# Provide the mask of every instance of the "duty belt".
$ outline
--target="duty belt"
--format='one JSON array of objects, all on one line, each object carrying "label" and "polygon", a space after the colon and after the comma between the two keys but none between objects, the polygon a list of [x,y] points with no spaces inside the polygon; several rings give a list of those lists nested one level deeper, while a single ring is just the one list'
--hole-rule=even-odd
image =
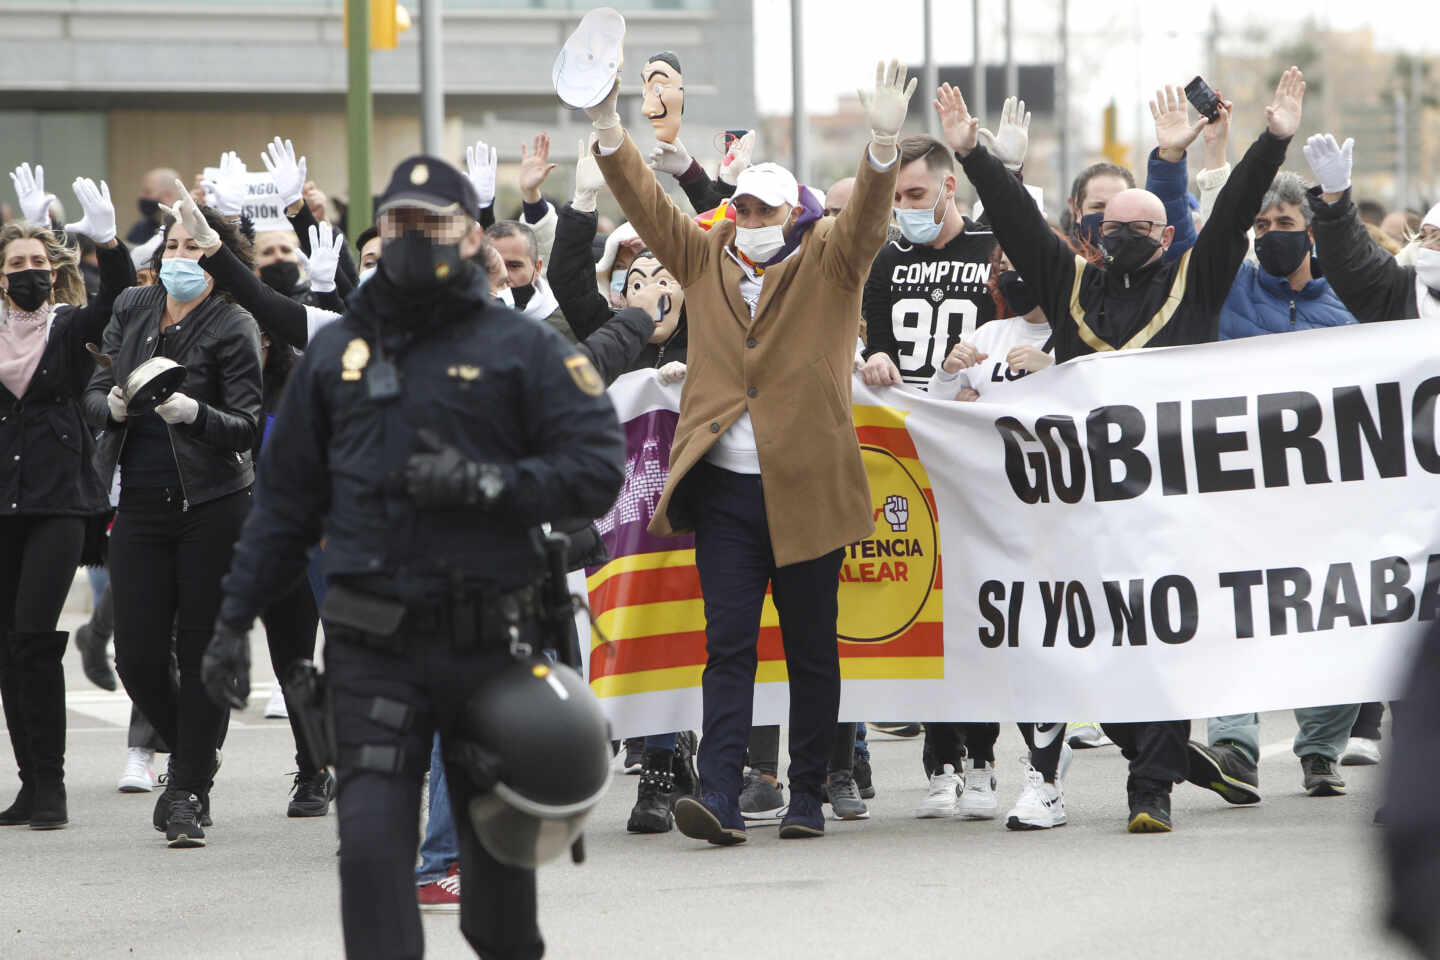
[{"label": "duty belt", "polygon": [[534,586],[505,591],[494,589],[455,589],[449,597],[401,601],[361,592],[341,582],[330,583],[321,613],[328,633],[380,650],[402,652],[414,645],[434,640],[446,641],[457,651],[508,649],[513,629],[537,620],[541,612]]}]

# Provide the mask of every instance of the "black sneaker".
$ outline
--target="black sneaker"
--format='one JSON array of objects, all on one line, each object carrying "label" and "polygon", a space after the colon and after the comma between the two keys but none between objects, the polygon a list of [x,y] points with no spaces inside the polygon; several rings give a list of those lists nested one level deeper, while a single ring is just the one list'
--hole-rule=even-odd
[{"label": "black sneaker", "polygon": [[107,691],[115,691],[119,688],[116,676],[108,660],[106,651],[107,639],[97,635],[88,622],[79,627],[74,634],[75,644],[82,656],[82,666],[85,676],[95,685]]},{"label": "black sneaker", "polygon": [[[170,786],[174,771],[174,757],[173,753],[168,756],[166,772],[156,778],[157,785],[166,788],[161,790],[155,804],[152,820],[155,829],[162,832],[166,831],[171,803],[175,796],[186,791],[174,790]],[[223,762],[223,755],[217,748],[211,775],[211,779],[201,802],[199,822],[202,827],[214,826],[211,814],[210,792],[214,785],[214,778],[218,773]]]},{"label": "black sneaker", "polygon": [[782,839],[798,839],[819,837],[825,834],[825,822],[822,808],[819,798],[811,794],[792,790],[791,802],[780,825],[778,836]]},{"label": "black sneaker", "polygon": [[745,820],[772,820],[778,818],[785,805],[783,784],[752,769],[746,770],[739,800],[739,809]]},{"label": "black sneaker", "polygon": [[1238,746],[1228,741],[1220,741],[1210,747],[1190,740],[1187,750],[1188,767],[1187,780],[1195,785],[1214,791],[1231,804],[1246,805],[1260,802],[1261,796],[1258,790],[1258,767]]},{"label": "black sneaker", "polygon": [[1308,795],[1317,797],[1328,796],[1339,796],[1345,794],[1345,783],[1336,770],[1334,761],[1317,754],[1311,754],[1299,758],[1304,776],[1303,785]]},{"label": "black sneaker", "polygon": [[919,736],[923,731],[922,725],[917,723],[889,722],[870,722],[869,728],[894,737],[903,738],[913,738]]},{"label": "black sneaker", "polygon": [[323,769],[309,776],[296,772],[292,786],[292,797],[287,808],[287,816],[291,818],[302,818],[323,817],[328,814],[330,803],[334,796],[335,782],[329,771]]},{"label": "black sneaker", "polygon": [[171,802],[166,827],[166,834],[169,847],[177,849],[184,848],[202,847],[206,845],[205,832],[199,821],[201,805],[200,798],[194,793],[177,794]]},{"label": "black sneaker", "polygon": [[676,795],[699,795],[699,779],[696,767],[696,760],[698,753],[698,738],[694,731],[683,731],[678,734],[672,762],[672,772],[674,780],[674,788],[672,792]]},{"label": "black sneaker", "polygon": [[1148,833],[1169,833],[1172,829],[1169,785],[1156,781],[1133,779],[1128,787],[1130,817],[1127,828],[1128,832],[1133,834]]},{"label": "black sneaker", "polygon": [[625,755],[623,769],[625,774],[637,774],[642,770],[644,747],[644,738],[629,738],[624,741]]},{"label": "black sneaker", "polygon": [[655,834],[669,832],[674,826],[672,806],[676,783],[672,770],[672,752],[667,750],[650,749],[645,751],[636,800],[627,824],[627,831],[632,833]]},{"label": "black sneaker", "polygon": [[857,750],[854,755],[852,770],[852,774],[862,799],[873,799],[876,795],[876,791],[873,785],[872,770],[869,758]]}]

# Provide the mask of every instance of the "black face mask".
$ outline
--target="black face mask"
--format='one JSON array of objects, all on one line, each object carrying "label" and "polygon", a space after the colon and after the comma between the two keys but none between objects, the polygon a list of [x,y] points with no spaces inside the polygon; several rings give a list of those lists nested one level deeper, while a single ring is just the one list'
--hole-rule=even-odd
[{"label": "black face mask", "polygon": [[8,283],[8,296],[19,308],[27,312],[36,310],[49,299],[52,287],[52,271],[44,269],[30,269],[13,272],[5,275]]},{"label": "black face mask", "polygon": [[511,287],[510,290],[516,310],[523,311],[536,292],[534,282],[521,286]]},{"label": "black face mask", "polygon": [[1161,242],[1128,226],[1121,228],[1114,233],[1101,238],[1101,248],[1105,254],[1107,267],[1126,275],[1133,273],[1147,263],[1161,247]]},{"label": "black face mask", "polygon": [[1101,246],[1101,238],[1100,231],[1104,216],[1103,211],[1086,215],[1080,218],[1076,225],[1076,237],[1097,248]]},{"label": "black face mask", "polygon": [[383,241],[379,270],[402,292],[414,295],[432,294],[459,280],[466,272],[465,268],[474,266],[461,258],[458,243],[436,244],[419,231],[407,231],[398,238]]},{"label": "black face mask", "polygon": [[1262,269],[1276,277],[1288,277],[1296,271],[1309,256],[1311,251],[1311,239],[1306,230],[1282,231],[1271,229],[1255,241],[1256,256]]},{"label": "black face mask", "polygon": [[260,279],[270,288],[280,293],[287,295],[291,294],[299,284],[300,275],[298,263],[283,260],[271,263],[260,268]]},{"label": "black face mask", "polygon": [[138,198],[138,207],[142,216],[147,219],[154,219],[158,213],[160,205],[158,200],[146,198]]},{"label": "black face mask", "polygon": [[1039,305],[1037,300],[1018,273],[1013,270],[1001,271],[997,278],[997,286],[1012,316],[1024,316]]}]

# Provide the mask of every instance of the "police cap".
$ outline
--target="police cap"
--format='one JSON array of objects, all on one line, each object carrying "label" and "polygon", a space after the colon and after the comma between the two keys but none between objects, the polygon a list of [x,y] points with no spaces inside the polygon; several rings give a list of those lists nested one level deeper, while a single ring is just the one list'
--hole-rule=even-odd
[{"label": "police cap", "polygon": [[454,167],[439,158],[418,154],[403,161],[395,168],[386,190],[379,199],[375,213],[376,217],[390,209],[398,207],[416,207],[440,214],[465,213],[472,219],[479,219],[480,211],[478,197],[471,182]]}]

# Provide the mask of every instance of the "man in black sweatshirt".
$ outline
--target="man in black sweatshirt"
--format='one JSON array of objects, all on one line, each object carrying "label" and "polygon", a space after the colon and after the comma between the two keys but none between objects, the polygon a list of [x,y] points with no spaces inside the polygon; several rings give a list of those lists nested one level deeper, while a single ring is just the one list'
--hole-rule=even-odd
[{"label": "man in black sweatshirt", "polygon": [[[1175,234],[1159,198],[1145,190],[1126,189],[1108,201],[1101,228],[1102,264],[1091,264],[1057,238],[1020,183],[978,141],[978,120],[972,118],[958,89],[942,84],[934,103],[947,144],[954,150],[988,214],[996,238],[1051,320],[1056,361],[1098,352],[1217,341],[1219,313],[1248,247],[1246,234],[1298,128],[1305,86],[1301,72],[1293,66],[1282,75],[1266,114],[1267,126],[1234,169],[1194,247],[1171,264],[1162,256]],[[1128,830],[1133,833],[1170,832],[1170,795],[1173,784],[1187,779],[1189,720],[1103,725],[1130,762]]]},{"label": "man in black sweatshirt", "polygon": [[971,117],[958,90],[942,85],[936,103],[946,136],[989,214],[993,231],[1027,285],[1036,292],[1053,327],[1057,362],[1095,352],[1217,341],[1219,312],[1248,248],[1247,231],[1299,125],[1305,85],[1300,71],[1293,67],[1280,78],[1272,104],[1266,110],[1267,126],[1236,166],[1192,250],[1171,264],[1161,259],[1174,234],[1159,198],[1145,190],[1124,190],[1109,201],[1101,228],[1102,264],[1090,264],[1057,239],[1020,184],[983,146],[977,146],[977,121]]}]

